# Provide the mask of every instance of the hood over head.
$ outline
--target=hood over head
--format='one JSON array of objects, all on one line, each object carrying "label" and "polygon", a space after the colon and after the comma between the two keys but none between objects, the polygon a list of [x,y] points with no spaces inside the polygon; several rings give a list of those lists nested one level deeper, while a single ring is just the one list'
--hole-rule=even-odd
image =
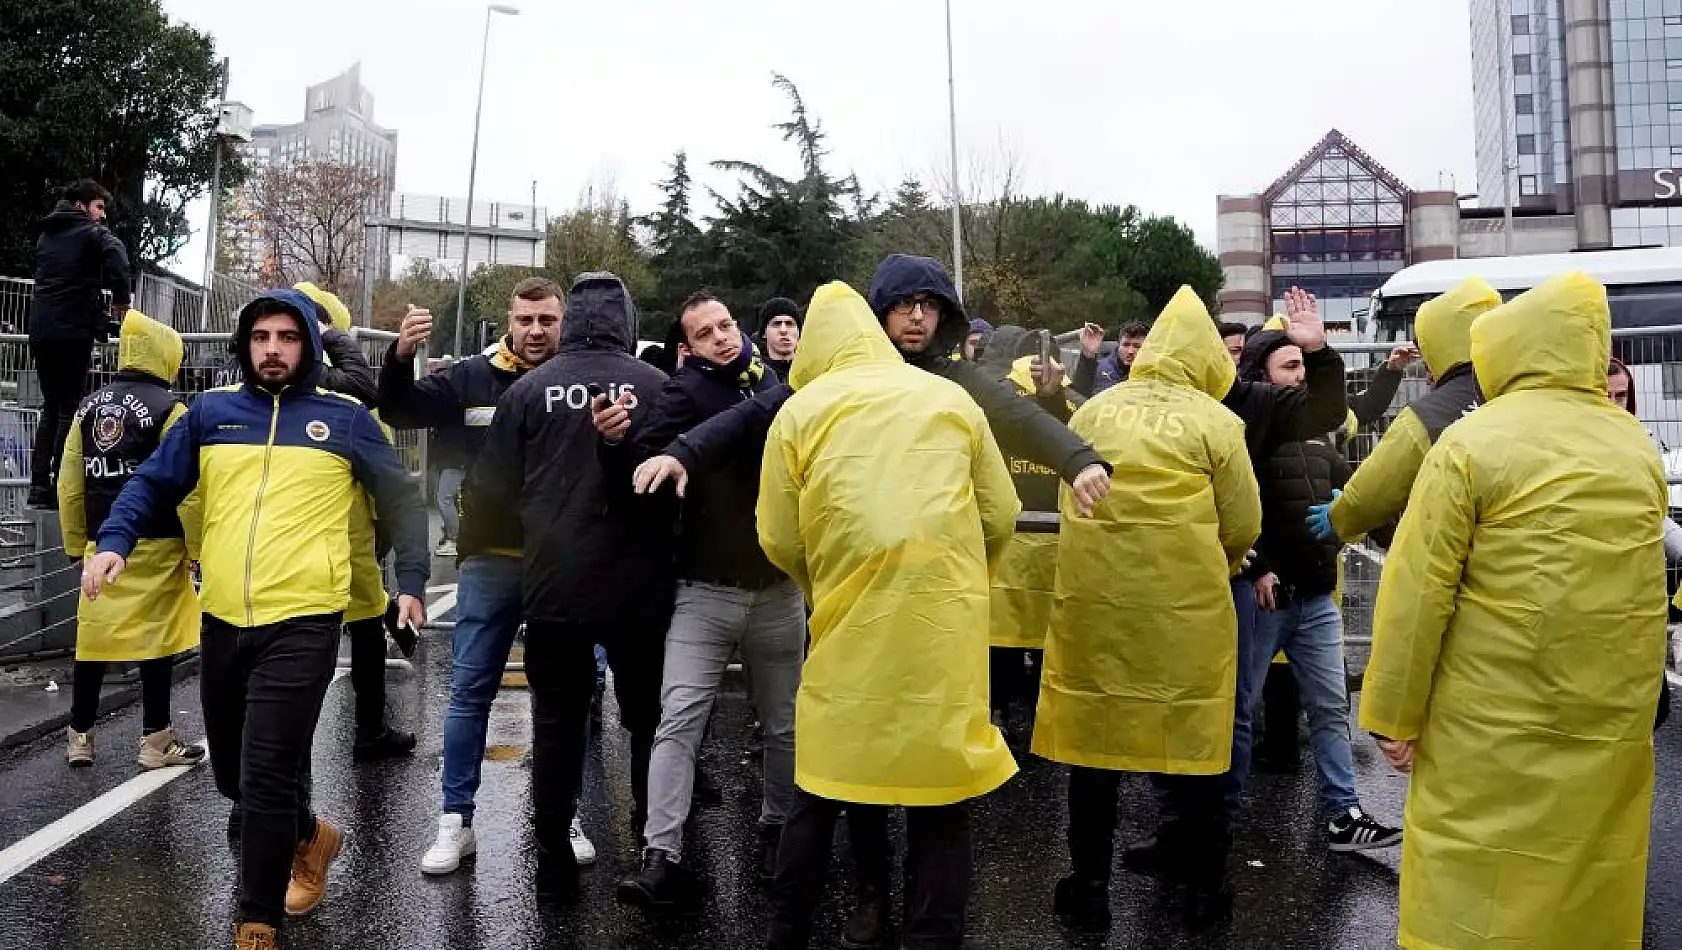
[{"label": "hood over head", "polygon": [[287,289],[276,289],[264,292],[245,306],[240,313],[231,345],[247,385],[260,388],[260,383],[251,362],[249,345],[251,332],[257,318],[256,312],[263,301],[273,301],[280,304],[295,317],[306,340],[299,369],[287,386],[292,387],[314,385],[319,376],[324,360],[320,321],[316,318],[316,307],[311,299],[299,291]]},{"label": "hood over head", "polygon": [[1189,286],[1182,286],[1153,324],[1131,368],[1130,381],[1156,380],[1195,388],[1217,400],[1224,398],[1235,380],[1236,371],[1215,323],[1201,299]]},{"label": "hood over head", "polygon": [[789,385],[798,391],[827,372],[868,363],[903,363],[902,359],[863,298],[845,282],[835,281],[820,287],[808,305],[805,333],[791,370]]},{"label": "hood over head", "polygon": [[1288,329],[1289,321],[1284,315],[1278,314],[1274,314],[1259,327],[1257,331],[1284,331]]},{"label": "hood over head", "polygon": [[1610,362],[1611,318],[1605,287],[1580,271],[1563,273],[1475,319],[1470,330],[1471,358],[1481,390],[1490,400],[1515,391],[1546,389],[1579,391],[1607,398],[1606,370]]},{"label": "hood over head", "polygon": [[1263,327],[1247,337],[1237,370],[1237,378],[1251,381],[1268,382],[1267,361],[1272,353],[1283,346],[1292,344],[1282,325],[1285,321],[1281,318],[1275,318],[1282,324],[1277,329],[1273,325],[1275,320],[1269,320]]},{"label": "hood over head", "polygon": [[1455,366],[1468,362],[1471,358],[1471,325],[1476,318],[1502,304],[1500,293],[1480,277],[1470,277],[1455,287],[1420,306],[1415,317],[1415,341],[1429,373],[1439,380]]},{"label": "hood over head", "polygon": [[970,324],[953,281],[942,264],[933,258],[902,254],[890,254],[877,268],[868,291],[869,307],[880,322],[892,307],[920,293],[925,293],[942,301],[942,315],[927,349],[920,355],[944,358],[959,350],[970,333]]},{"label": "hood over head", "polygon": [[608,350],[634,354],[637,338],[638,316],[630,294],[622,280],[612,273],[603,271],[580,274],[569,289],[565,304],[560,346],[567,350],[585,349]]},{"label": "hood over head", "polygon": [[1003,325],[992,331],[986,347],[976,359],[977,366],[987,371],[990,377],[1004,379],[1010,375],[1020,347],[1032,340],[1034,331],[1015,325]]},{"label": "hood over head", "polygon": [[131,370],[144,373],[171,385],[179,372],[184,356],[184,344],[179,334],[167,325],[151,319],[138,310],[129,309],[122,321],[119,335],[118,370]]},{"label": "hood over head", "polygon": [[352,320],[350,310],[337,295],[308,281],[295,284],[294,289],[306,295],[319,309],[324,316],[325,321],[335,329],[349,333],[352,328]]}]

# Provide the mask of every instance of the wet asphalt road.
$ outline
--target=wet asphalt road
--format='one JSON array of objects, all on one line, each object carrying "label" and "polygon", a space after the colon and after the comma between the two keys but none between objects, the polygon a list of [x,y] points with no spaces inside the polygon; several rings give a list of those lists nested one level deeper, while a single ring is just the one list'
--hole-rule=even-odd
[{"label": "wet asphalt road", "polygon": [[[725,789],[725,804],[699,812],[691,862],[700,868],[695,897],[656,918],[616,903],[612,885],[634,867],[625,745],[610,710],[588,766],[584,822],[602,857],[586,875],[586,898],[576,909],[540,910],[530,897],[531,843],[527,832],[529,719],[524,691],[505,689],[494,709],[478,813],[479,858],[450,878],[423,879],[417,865],[434,832],[449,659],[447,633],[433,631],[423,643],[412,674],[395,674],[389,683],[396,721],[422,733],[417,754],[409,760],[359,766],[351,763],[352,695],[347,679],[332,685],[316,737],[314,764],[316,808],[349,833],[322,909],[289,926],[286,947],[303,948],[751,948],[762,945],[767,917],[766,895],[748,870],[758,796],[747,696],[733,679],[719,705],[703,764]],[[978,806],[975,823],[977,883],[971,906],[969,946],[976,948],[1387,948],[1395,945],[1398,852],[1349,857],[1326,853],[1314,824],[1315,788],[1309,761],[1298,775],[1258,777],[1234,855],[1239,894],[1234,925],[1194,940],[1165,912],[1153,881],[1118,870],[1113,891],[1116,924],[1107,938],[1072,935],[1059,928],[1049,909],[1050,886],[1066,870],[1060,769],[1024,756],[1022,774]],[[234,863],[222,831],[228,808],[203,767],[169,783],[0,886],[0,949],[170,950],[230,946]],[[99,760],[93,769],[73,772],[64,766],[60,743],[35,744],[0,759],[0,849],[130,779],[140,711],[132,706],[95,727]],[[1682,734],[1672,725],[1661,738],[1648,911],[1648,950],[1682,948]],[[1399,821],[1405,780],[1383,768],[1370,744],[1356,743],[1361,789],[1369,809],[1386,821]],[[846,846],[843,832],[814,947],[835,947],[845,914]],[[1122,839],[1138,834],[1155,812],[1144,781],[1136,777],[1124,785]],[[201,735],[196,678],[176,690],[177,726],[187,738]]]}]

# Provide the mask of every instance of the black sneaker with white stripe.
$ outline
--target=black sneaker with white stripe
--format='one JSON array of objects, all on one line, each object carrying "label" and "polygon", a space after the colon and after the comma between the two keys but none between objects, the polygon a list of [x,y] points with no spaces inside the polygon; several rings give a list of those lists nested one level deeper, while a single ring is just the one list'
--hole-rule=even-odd
[{"label": "black sneaker with white stripe", "polygon": [[1346,815],[1339,816],[1329,821],[1326,828],[1328,846],[1331,851],[1344,853],[1392,847],[1401,843],[1403,835],[1402,829],[1384,826],[1367,815],[1358,805],[1350,808]]}]

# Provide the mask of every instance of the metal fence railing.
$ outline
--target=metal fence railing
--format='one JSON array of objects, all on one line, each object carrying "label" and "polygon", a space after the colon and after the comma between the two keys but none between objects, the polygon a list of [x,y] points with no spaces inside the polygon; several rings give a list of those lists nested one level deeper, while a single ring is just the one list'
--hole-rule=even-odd
[{"label": "metal fence railing", "polygon": [[[0,277],[0,658],[59,653],[74,647],[77,574],[62,548],[56,514],[26,508],[31,471],[31,450],[40,413],[41,393],[25,332],[33,281]],[[174,388],[188,402],[215,384],[231,358],[228,343],[239,309],[257,293],[256,289],[217,275],[210,291],[155,275],[143,275],[135,287],[134,306],[179,330],[184,342],[184,360]],[[88,386],[89,392],[108,383],[116,371],[117,345],[114,340],[95,347]],[[398,431],[395,440],[412,473],[420,477],[425,471],[425,432]],[[395,334],[358,327],[353,333],[373,367],[379,368]]]}]

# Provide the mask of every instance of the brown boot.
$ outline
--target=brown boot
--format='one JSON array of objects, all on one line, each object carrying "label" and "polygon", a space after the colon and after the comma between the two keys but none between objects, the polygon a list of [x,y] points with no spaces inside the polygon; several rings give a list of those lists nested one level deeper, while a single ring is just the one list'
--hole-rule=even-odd
[{"label": "brown boot", "polygon": [[271,926],[259,923],[243,923],[237,926],[233,950],[276,950],[277,946],[276,929]]},{"label": "brown boot", "polygon": [[336,827],[317,817],[315,833],[311,840],[298,845],[285,898],[285,913],[293,916],[304,915],[315,909],[324,899],[326,889],[328,868],[339,852],[342,842],[342,834]]}]

